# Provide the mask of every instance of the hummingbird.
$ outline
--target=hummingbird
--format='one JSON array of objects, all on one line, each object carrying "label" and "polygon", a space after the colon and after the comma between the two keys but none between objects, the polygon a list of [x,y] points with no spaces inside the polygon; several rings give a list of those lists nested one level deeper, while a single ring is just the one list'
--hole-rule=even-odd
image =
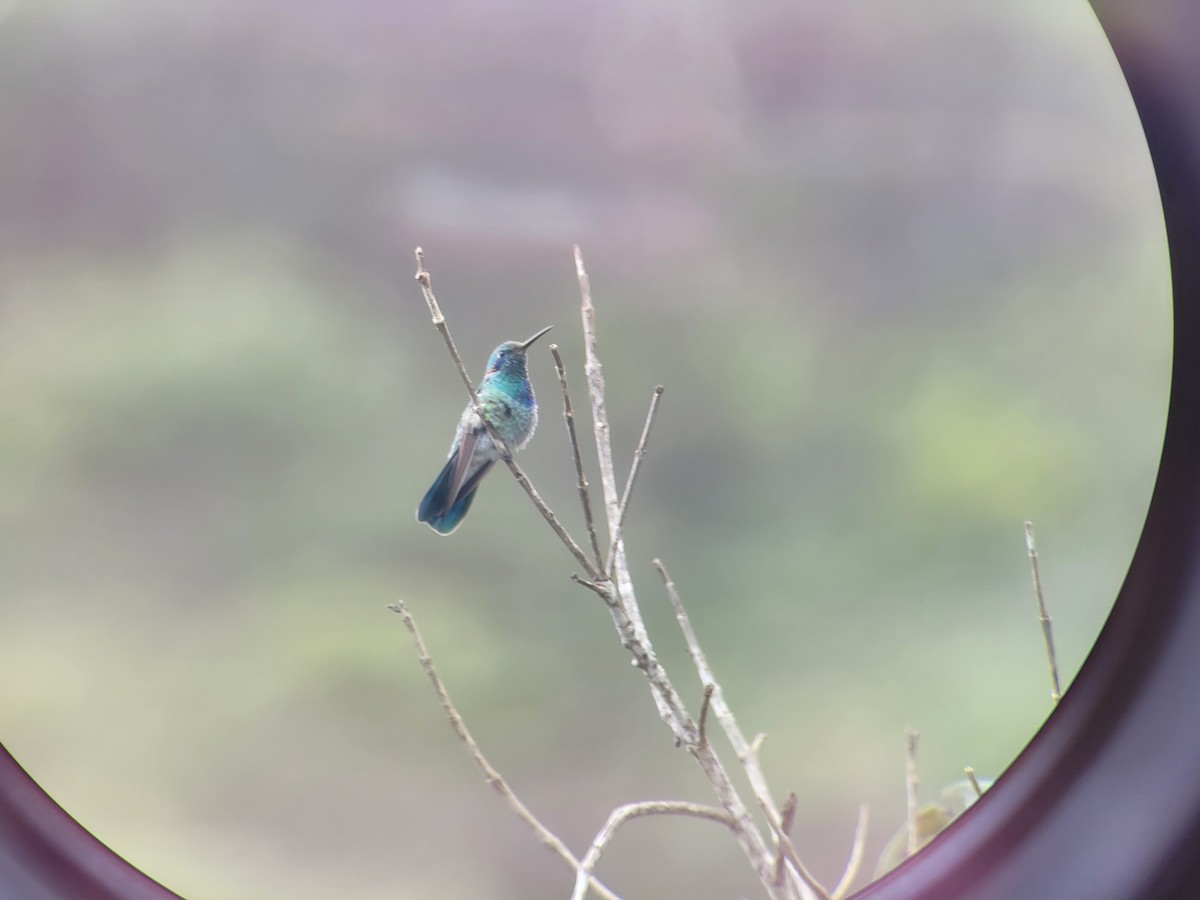
[{"label": "hummingbird", "polygon": [[[428,523],[439,534],[448,535],[456,529],[469,510],[481,481],[501,456],[501,450],[495,443],[472,403],[468,404],[462,415],[445,465],[417,508],[417,521]],[[499,345],[490,356],[485,373],[477,389],[477,396],[488,421],[510,451],[520,450],[529,443],[538,422],[537,403],[527,371],[527,352],[529,347],[553,326],[542,329],[523,342],[507,341]]]}]

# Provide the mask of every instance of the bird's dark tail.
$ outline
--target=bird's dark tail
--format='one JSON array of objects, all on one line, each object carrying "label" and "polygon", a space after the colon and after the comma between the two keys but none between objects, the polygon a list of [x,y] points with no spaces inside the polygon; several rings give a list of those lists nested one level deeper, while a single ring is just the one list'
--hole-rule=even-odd
[{"label": "bird's dark tail", "polygon": [[452,494],[454,470],[457,454],[452,455],[420,503],[417,513],[417,520],[428,524],[439,534],[448,535],[456,529],[469,510],[482,478],[491,469],[491,463],[485,465],[462,485],[457,494]]}]

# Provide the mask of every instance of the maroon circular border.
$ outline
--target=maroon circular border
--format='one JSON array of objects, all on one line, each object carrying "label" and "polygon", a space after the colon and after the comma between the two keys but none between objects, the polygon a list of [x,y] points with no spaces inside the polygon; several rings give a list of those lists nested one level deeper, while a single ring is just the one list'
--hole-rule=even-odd
[{"label": "maroon circular border", "polygon": [[[914,898],[981,898],[1041,900],[1153,898],[1165,900],[1200,896],[1200,549],[1200,51],[1200,5],[1191,0],[1091,0],[1125,74],[1145,132],[1160,189],[1170,250],[1174,300],[1174,366],[1164,449],[1145,527],[1126,581],[1094,649],[1058,708],[1008,771],[979,802],[919,854],[855,896],[863,900]],[[120,858],[75,821],[0,746],[0,896],[31,900],[158,900],[177,896]]]}]

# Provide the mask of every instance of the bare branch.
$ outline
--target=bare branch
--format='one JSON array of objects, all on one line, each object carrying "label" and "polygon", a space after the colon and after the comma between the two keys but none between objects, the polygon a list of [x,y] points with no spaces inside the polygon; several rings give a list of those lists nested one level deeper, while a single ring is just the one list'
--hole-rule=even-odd
[{"label": "bare branch", "polygon": [[705,688],[699,719],[699,742],[702,746],[707,743],[707,721],[713,694],[715,689],[715,685],[710,683]]},{"label": "bare branch", "polygon": [[645,801],[620,806],[611,813],[605,825],[596,836],[581,863],[571,900],[584,900],[589,884],[589,877],[603,851],[621,826],[632,819],[652,815],[683,815],[715,821],[732,829],[736,827],[734,821],[726,811],[716,807],[681,801]]},{"label": "bare branch", "polygon": [[431,286],[431,277],[425,265],[423,250],[419,246],[415,251],[417,270],[415,277],[420,286],[430,312],[433,323],[441,334],[471,399],[471,403],[513,475],[566,547],[594,580],[600,578],[600,571],[585,555],[537,492],[524,472],[515,461],[513,455],[484,413],[475,388],[452,338]]},{"label": "bare branch", "polygon": [[971,787],[973,787],[976,792],[976,798],[983,797],[983,787],[979,785],[979,779],[977,779],[973,768],[969,766],[965,766],[961,768],[967,775],[967,781],[971,781]]},{"label": "bare branch", "polygon": [[906,726],[906,799],[907,821],[907,851],[906,856],[912,856],[920,847],[917,821],[918,805],[917,792],[919,781],[917,763],[917,751],[919,732],[910,726]]},{"label": "bare branch", "polygon": [[[596,313],[590,290],[590,281],[584,266],[581,250],[576,244],[573,249],[576,272],[581,294],[581,317],[584,336],[585,372],[592,409],[593,428],[610,539],[614,545],[606,571],[613,571],[618,595],[623,598],[632,597],[633,589],[625,559],[624,546],[617,532],[620,515],[620,497],[618,493],[607,410],[605,385],[602,368],[597,353]],[[639,640],[648,644],[648,636],[636,602],[631,602],[627,611]]]},{"label": "bare branch", "polygon": [[[610,540],[614,544],[610,554],[612,580],[605,582],[596,577],[597,584],[611,586],[612,598],[606,601],[622,643],[632,654],[635,664],[644,671],[651,685],[651,694],[660,716],[670,729],[677,745],[686,746],[710,781],[721,805],[730,816],[735,837],[771,897],[776,899],[782,895],[772,882],[772,858],[765,841],[714,749],[698,740],[698,729],[655,655],[641,616],[619,531],[621,511],[612,454],[603,376],[596,350],[595,309],[580,249],[577,245],[573,250],[580,288],[585,350],[585,371],[592,408],[593,427]],[[713,697],[714,705],[719,696],[719,687]]]},{"label": "bare branch", "polygon": [[603,563],[592,509],[588,484],[576,432],[573,407],[569,392],[565,367],[557,345],[552,343],[549,348],[553,356],[563,395],[564,415],[576,470],[578,490],[595,563],[598,569],[603,567]]},{"label": "bare branch", "polygon": [[832,900],[842,900],[847,894],[859,871],[864,854],[869,815],[869,809],[867,803],[861,803],[850,854],[846,867],[841,878],[831,894]]},{"label": "bare branch", "polygon": [[1039,559],[1034,538],[1033,523],[1026,520],[1024,527],[1027,550],[1030,562],[1032,579],[1038,605],[1039,620],[1041,624],[1052,685],[1051,699],[1056,706],[1061,699],[1062,695],[1052,629],[1052,621],[1045,603],[1040,573]]},{"label": "bare branch", "polygon": [[[736,724],[678,603],[677,610],[706,691],[698,726],[655,655],[637,604],[622,537],[624,520],[662,391],[656,387],[623,493],[618,495],[602,372],[596,351],[595,311],[580,249],[575,247],[575,263],[581,291],[581,312],[585,342],[585,366],[610,545],[607,557],[601,557],[565,373],[557,347],[551,347],[564,396],[564,412],[576,465],[576,473],[594,559],[589,559],[542,500],[480,408],[479,399],[437,303],[421,249],[416,250],[417,276],[434,324],[441,333],[475,409],[518,482],[586,573],[570,577],[603,599],[622,644],[631,654],[633,664],[645,673],[658,713],[673,735],[677,746],[685,746],[709,779],[721,807],[697,807],[729,827],[772,900],[789,900],[797,894],[806,900],[829,897],[799,861],[786,833],[778,841],[788,863],[782,884],[774,882],[775,857],[709,741],[706,726],[710,711],[717,715],[749,777],[754,793],[772,828],[778,831],[780,820],[756,757],[763,735],[751,747]],[[606,898],[613,897],[562,844],[529,813],[478,750],[446,694],[406,608],[399,603],[393,608],[402,614],[416,644],[421,661],[455,730],[488,780],[549,847],[577,868],[577,893],[590,887]],[[612,834],[627,818],[658,812],[693,814],[691,805],[675,804],[671,809],[635,804],[615,811],[596,841],[587,861],[593,866]],[[660,568],[671,593],[675,587]]]},{"label": "bare branch", "polygon": [[739,759],[745,768],[755,795],[765,807],[775,826],[779,825],[780,818],[758,760],[758,751],[766,735],[757,735],[753,745],[747,741],[726,701],[693,629],[675,584],[661,560],[655,559],[653,563],[665,586],[690,655],[697,669],[702,685],[713,685],[712,707]]},{"label": "bare branch", "polygon": [[654,390],[643,429],[634,453],[634,457],[623,493],[619,505],[616,524],[609,546],[605,570],[611,577],[614,568],[616,548],[621,539],[621,535],[632,490],[646,450],[646,445],[664,387],[659,384]]},{"label": "bare branch", "polygon": [[702,684],[713,687],[711,702],[712,709],[744,769],[756,799],[773,830],[778,831],[782,822],[758,758],[758,752],[766,735],[762,734],[756,736],[753,744],[748,742],[727,702],[696,636],[676,586],[661,560],[655,559],[653,564],[662,579],[682,633]]},{"label": "bare branch", "polygon": [[[653,686],[660,669],[643,622],[617,528],[620,517],[620,502],[617,490],[606,405],[604,380],[596,348],[595,310],[580,248],[576,245],[574,249],[575,266],[580,288],[585,351],[585,371],[592,410],[592,418],[609,535],[618,538],[610,555],[611,582],[617,604],[608,604],[624,645],[632,651],[636,647],[642,658],[637,664],[644,669]],[[688,743],[693,739],[692,724],[669,681],[662,677],[652,695],[660,716],[672,731],[678,743]],[[627,623],[630,629],[628,635],[622,631]],[[593,581],[600,582],[603,578],[594,576]]]},{"label": "bare branch", "polygon": [[[793,792],[789,792],[782,807],[780,829],[782,833],[790,837],[797,806],[797,795]],[[786,861],[782,846],[780,845],[777,850],[774,879],[775,885],[782,886],[786,875],[785,865]]]},{"label": "bare branch", "polygon": [[699,729],[684,707],[682,701],[663,668],[657,661],[648,645],[639,639],[625,601],[613,592],[613,582],[605,581],[598,584],[585,581],[576,574],[572,579],[600,595],[608,607],[623,647],[632,655],[634,664],[644,672],[650,684],[652,696],[660,710],[661,717],[671,730],[677,746],[686,746],[708,778],[718,799],[730,818],[732,832],[773,899],[780,896],[771,881],[766,844],[715,751],[707,742],[699,740]]},{"label": "bare branch", "polygon": [[517,816],[532,830],[542,843],[555,853],[577,872],[577,877],[582,875],[599,896],[612,900],[619,900],[618,896],[592,876],[583,873],[582,865],[560,839],[537,819],[516,795],[501,775],[488,761],[471,735],[461,715],[454,705],[443,682],[437,672],[431,657],[411,613],[403,602],[398,600],[388,608],[399,613],[417,651],[420,664],[432,686],[453,729],[484,776],[488,784],[502,797]]}]

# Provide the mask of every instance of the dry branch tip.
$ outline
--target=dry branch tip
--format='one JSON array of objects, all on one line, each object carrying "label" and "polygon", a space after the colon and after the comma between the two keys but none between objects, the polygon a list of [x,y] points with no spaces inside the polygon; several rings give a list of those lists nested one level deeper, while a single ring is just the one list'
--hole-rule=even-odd
[{"label": "dry branch tip", "polygon": [[905,729],[906,741],[906,792],[907,856],[912,856],[919,848],[917,796],[919,781],[917,763],[917,754],[919,731],[907,725]]}]

